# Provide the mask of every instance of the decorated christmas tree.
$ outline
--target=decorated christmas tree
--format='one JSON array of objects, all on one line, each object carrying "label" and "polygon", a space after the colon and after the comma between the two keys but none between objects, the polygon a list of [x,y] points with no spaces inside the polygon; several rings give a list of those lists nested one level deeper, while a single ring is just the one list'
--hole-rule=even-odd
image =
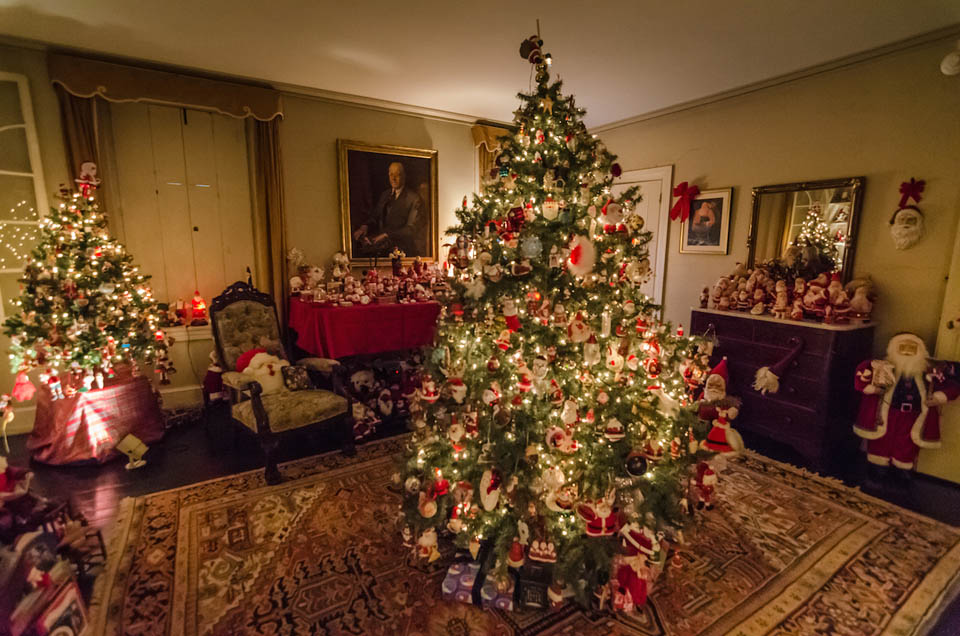
[{"label": "decorated christmas tree", "polygon": [[459,547],[488,552],[492,580],[505,581],[509,571],[533,560],[550,565],[556,593],[575,594],[582,603],[620,577],[639,605],[645,596],[643,559],[662,567],[661,538],[677,538],[685,520],[687,479],[693,463],[710,455],[699,448],[707,428],[687,406],[706,369],[697,342],[659,320],[659,308],[640,289],[651,273],[642,216],[635,213],[636,188],[613,194],[621,166],[581,122],[584,113],[548,74],[549,58],[534,35],[521,46],[521,54],[536,66],[536,85],[515,112],[515,132],[504,139],[498,162],[479,195],[456,212],[460,224],[448,231],[457,238],[448,255],[457,298],[445,309],[413,409],[414,430],[404,468],[406,537],[424,557],[437,557],[436,537],[450,534]]},{"label": "decorated christmas tree", "polygon": [[822,220],[822,209],[820,203],[814,203],[806,215],[798,233],[791,246],[798,250],[800,258],[795,260],[796,275],[811,277],[815,276],[821,272],[829,272],[835,269],[838,256],[838,251],[836,245],[836,237],[830,230],[829,225]]},{"label": "decorated christmas tree", "polygon": [[166,354],[169,340],[160,326],[162,313],[153,298],[147,275],[141,274],[124,247],[110,237],[106,218],[92,193],[97,181],[90,175],[80,180],[81,192],[60,191],[60,205],[40,222],[39,242],[26,260],[24,274],[20,280],[22,293],[14,302],[18,310],[4,321],[4,333],[12,339],[9,354],[12,371],[18,375],[12,397],[21,400],[30,398],[34,391],[26,373],[41,368],[40,379],[50,391],[53,399],[103,386],[104,379],[114,377],[116,365],[126,364],[136,371],[136,360],[154,362],[163,375],[172,370]]}]

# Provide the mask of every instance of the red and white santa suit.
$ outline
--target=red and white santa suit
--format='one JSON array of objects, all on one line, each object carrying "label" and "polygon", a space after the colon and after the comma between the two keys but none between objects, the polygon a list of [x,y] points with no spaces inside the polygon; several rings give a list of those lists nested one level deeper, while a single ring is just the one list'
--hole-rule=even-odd
[{"label": "red and white santa suit", "polygon": [[855,374],[855,388],[863,394],[857,419],[853,428],[856,435],[866,440],[867,460],[873,464],[906,469],[913,469],[920,448],[939,448],[940,441],[939,406],[960,396],[960,384],[932,368],[929,362],[927,349],[919,337],[911,333],[900,333],[889,341],[886,360],[869,360],[860,364]]},{"label": "red and white santa suit", "polygon": [[700,419],[711,423],[712,427],[703,445],[709,450],[720,453],[736,453],[743,449],[742,437],[731,426],[731,420],[735,419],[739,412],[740,401],[736,398],[727,396],[727,388],[729,381],[729,376],[726,357],[710,371],[705,383],[703,397],[698,406],[698,415]]}]

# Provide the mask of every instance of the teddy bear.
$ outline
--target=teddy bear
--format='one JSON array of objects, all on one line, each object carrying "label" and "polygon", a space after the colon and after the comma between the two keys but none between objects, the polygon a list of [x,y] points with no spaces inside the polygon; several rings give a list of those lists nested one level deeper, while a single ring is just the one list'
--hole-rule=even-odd
[{"label": "teddy bear", "polygon": [[250,359],[248,364],[243,368],[242,373],[249,380],[257,381],[262,386],[262,394],[266,395],[275,393],[285,390],[284,378],[282,368],[289,365],[287,361],[263,351],[257,353]]}]

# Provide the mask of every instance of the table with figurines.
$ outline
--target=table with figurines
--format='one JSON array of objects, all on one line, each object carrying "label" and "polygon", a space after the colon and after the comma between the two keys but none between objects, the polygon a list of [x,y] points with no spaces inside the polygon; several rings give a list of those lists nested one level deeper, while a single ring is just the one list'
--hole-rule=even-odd
[{"label": "table with figurines", "polygon": [[301,277],[299,286],[291,285],[288,325],[296,334],[296,346],[310,354],[335,359],[357,355],[368,355],[417,348],[431,344],[441,305],[436,299],[444,299],[449,288],[437,265],[415,262],[411,268],[393,266],[393,272],[385,274],[374,268],[367,269],[360,278],[334,267],[334,280],[325,283],[314,275],[314,285],[308,286],[304,281],[310,280],[309,272]]}]

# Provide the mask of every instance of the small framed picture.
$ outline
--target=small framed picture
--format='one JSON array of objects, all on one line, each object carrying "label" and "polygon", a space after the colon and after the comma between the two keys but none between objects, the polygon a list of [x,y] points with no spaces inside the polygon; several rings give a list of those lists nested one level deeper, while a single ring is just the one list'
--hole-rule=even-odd
[{"label": "small framed picture", "polygon": [[733,187],[700,192],[691,203],[689,219],[681,223],[680,240],[680,253],[727,254],[732,195]]}]

